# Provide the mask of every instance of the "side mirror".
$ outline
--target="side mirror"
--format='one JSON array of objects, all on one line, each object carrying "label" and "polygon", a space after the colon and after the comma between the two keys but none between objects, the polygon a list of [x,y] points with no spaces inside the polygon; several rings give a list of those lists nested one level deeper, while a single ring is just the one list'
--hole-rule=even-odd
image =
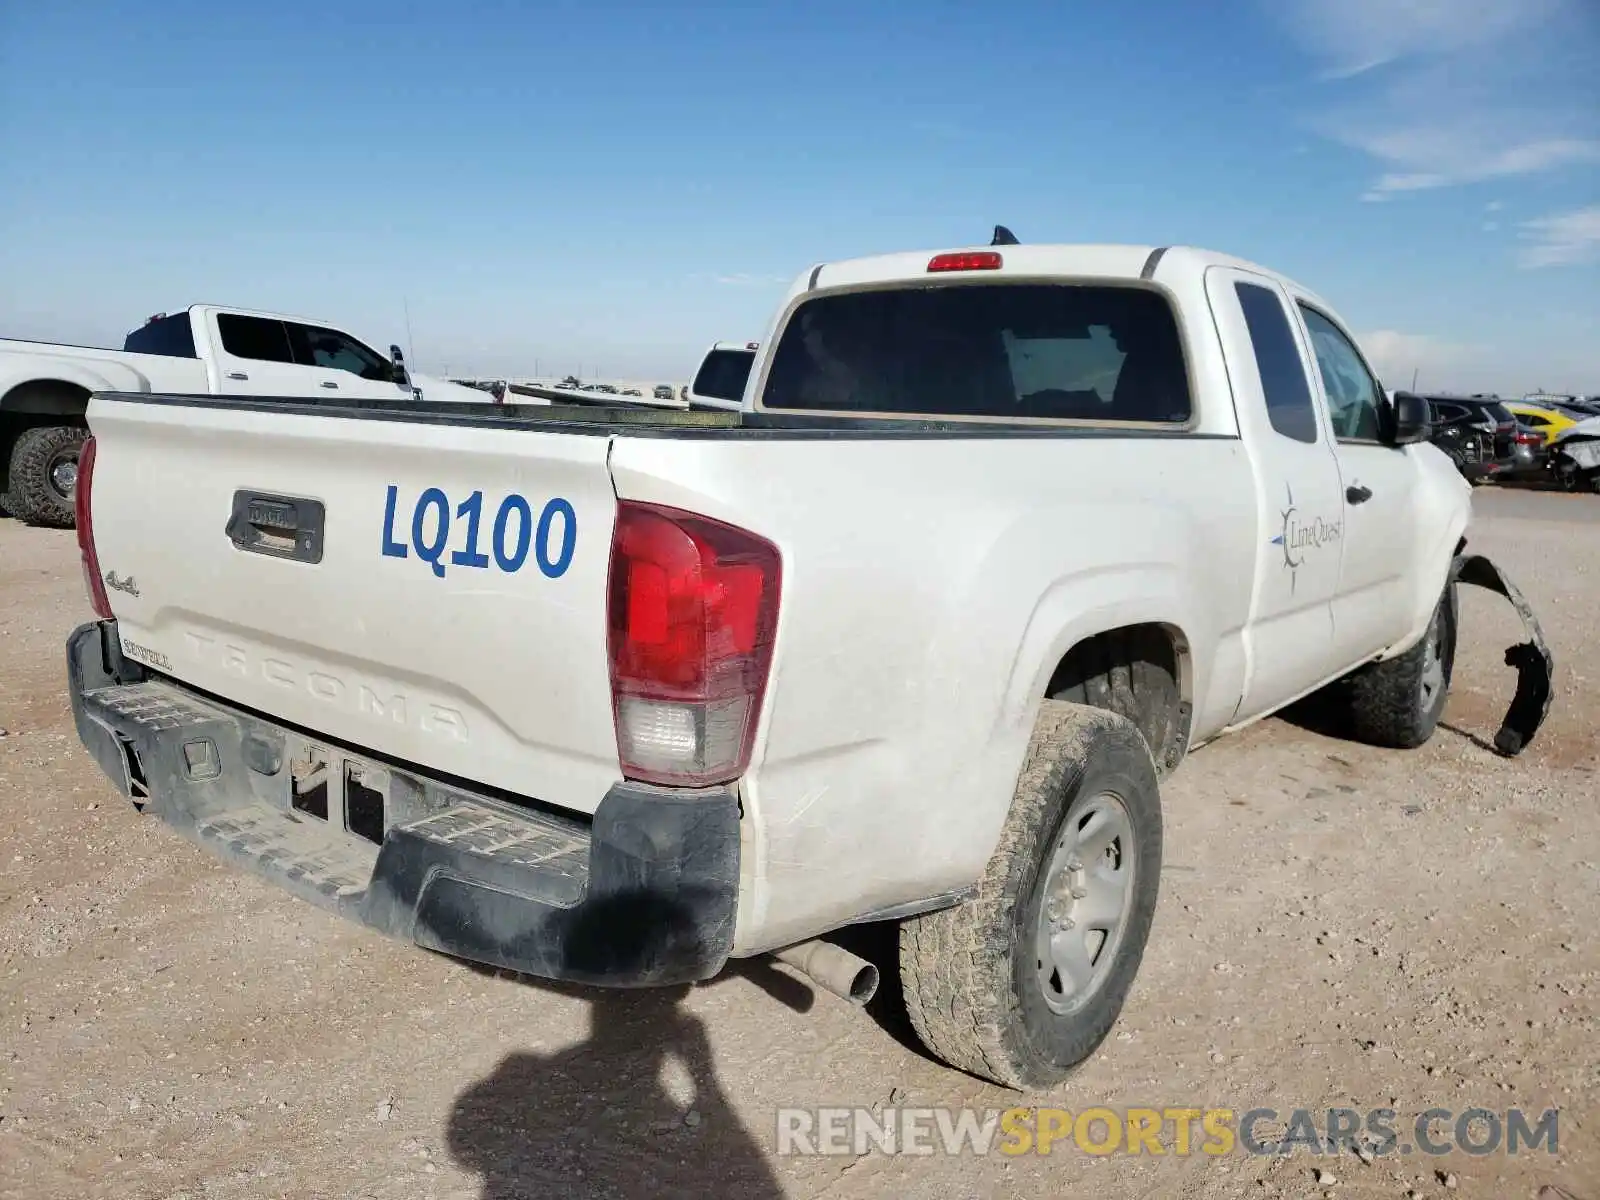
[{"label": "side mirror", "polygon": [[1423,397],[1407,392],[1396,392],[1393,397],[1391,426],[1387,440],[1389,445],[1398,446],[1426,441],[1431,436],[1431,421],[1429,405]]},{"label": "side mirror", "polygon": [[405,366],[403,354],[398,344],[391,344],[391,360],[394,373],[393,381],[397,386],[406,387],[410,386],[409,376]]}]

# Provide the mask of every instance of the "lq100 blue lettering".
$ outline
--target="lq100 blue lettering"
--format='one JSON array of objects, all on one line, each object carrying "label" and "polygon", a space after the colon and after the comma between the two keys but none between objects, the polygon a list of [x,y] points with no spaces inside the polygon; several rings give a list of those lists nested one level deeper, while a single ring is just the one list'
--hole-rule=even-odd
[{"label": "lq100 blue lettering", "polygon": [[[420,493],[412,509],[408,528],[403,516],[398,516],[398,486],[388,485],[381,549],[385,557],[406,558],[413,554],[427,564],[436,577],[444,578],[447,565],[485,570],[493,563],[501,572],[516,573],[531,555],[542,574],[552,579],[562,576],[571,564],[577,534],[575,510],[565,498],[548,499],[535,518],[533,507],[523,496],[513,493],[501,500],[491,519],[485,521],[484,494],[480,489],[453,507],[445,492],[433,486]],[[453,531],[465,529],[459,548],[449,549]]]}]

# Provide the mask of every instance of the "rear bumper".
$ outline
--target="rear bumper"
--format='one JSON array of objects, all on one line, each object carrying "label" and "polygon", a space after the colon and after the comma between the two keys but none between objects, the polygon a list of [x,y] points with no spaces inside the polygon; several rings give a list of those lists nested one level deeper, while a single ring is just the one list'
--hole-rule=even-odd
[{"label": "rear bumper", "polygon": [[[321,741],[148,674],[122,655],[114,621],[83,624],[68,638],[67,653],[71,701],[79,737],[117,788],[186,836],[320,906],[434,951],[546,978],[622,987],[694,982],[720,971],[733,945],[739,871],[739,806],[729,789],[683,791],[619,782],[604,796],[591,823],[476,792],[470,784],[442,780]],[[384,799],[381,844],[345,830],[346,793]],[[292,806],[293,780],[322,779],[326,819]]]}]

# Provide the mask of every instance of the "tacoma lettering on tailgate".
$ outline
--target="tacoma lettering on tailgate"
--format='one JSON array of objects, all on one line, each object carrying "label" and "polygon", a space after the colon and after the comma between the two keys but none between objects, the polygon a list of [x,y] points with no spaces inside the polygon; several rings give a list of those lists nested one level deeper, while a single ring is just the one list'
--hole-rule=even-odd
[{"label": "tacoma lettering on tailgate", "polygon": [[308,666],[262,650],[220,640],[191,630],[184,633],[191,657],[241,679],[260,679],[279,687],[307,693],[315,699],[370,720],[417,728],[422,733],[464,742],[469,738],[466,716],[457,709],[407,695],[391,683],[340,677],[323,666]]}]

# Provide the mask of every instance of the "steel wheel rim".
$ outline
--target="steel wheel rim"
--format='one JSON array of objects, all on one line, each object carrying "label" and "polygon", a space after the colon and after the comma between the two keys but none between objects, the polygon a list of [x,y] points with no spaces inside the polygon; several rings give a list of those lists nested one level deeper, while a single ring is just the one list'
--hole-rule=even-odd
[{"label": "steel wheel rim", "polygon": [[1424,640],[1423,659],[1421,673],[1421,697],[1425,710],[1434,703],[1444,686],[1444,670],[1442,650],[1443,634],[1442,612],[1436,611]]},{"label": "steel wheel rim", "polygon": [[1116,957],[1128,924],[1138,866],[1131,819],[1121,798],[1106,791],[1072,807],[1058,832],[1052,854],[1037,886],[1037,914],[1035,926],[1035,975],[1045,1003],[1054,1013],[1065,1015],[1079,1010],[1102,988]]},{"label": "steel wheel rim", "polygon": [[78,453],[63,451],[54,456],[49,465],[47,474],[51,488],[62,500],[71,501],[74,496],[78,470]]}]

